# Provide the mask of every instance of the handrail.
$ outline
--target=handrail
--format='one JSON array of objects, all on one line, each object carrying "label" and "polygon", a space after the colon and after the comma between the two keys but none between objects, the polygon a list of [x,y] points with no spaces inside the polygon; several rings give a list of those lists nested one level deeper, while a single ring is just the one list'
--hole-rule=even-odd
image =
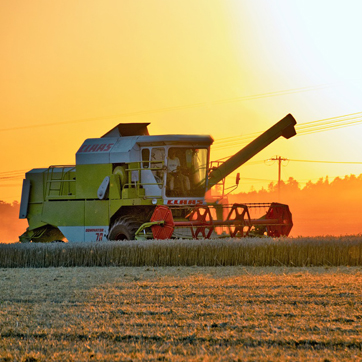
[{"label": "handrail", "polygon": [[[56,198],[73,198],[76,196],[69,194],[64,196],[64,189],[66,184],[77,181],[74,179],[64,179],[65,175],[68,174],[70,175],[73,172],[75,172],[76,168],[74,165],[69,166],[67,165],[55,165],[57,166],[52,165],[47,169],[46,173],[46,179],[45,181],[47,186],[44,191],[45,192],[44,199],[51,199],[55,197],[54,193],[56,193]],[[54,170],[61,170],[61,172],[54,172]],[[53,192],[53,195],[50,194]],[[52,189],[52,185],[54,186]]]}]

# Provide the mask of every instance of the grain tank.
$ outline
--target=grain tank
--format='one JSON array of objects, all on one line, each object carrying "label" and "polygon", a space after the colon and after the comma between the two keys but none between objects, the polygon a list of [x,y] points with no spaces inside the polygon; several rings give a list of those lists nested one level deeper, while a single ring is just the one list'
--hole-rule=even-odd
[{"label": "grain tank", "polygon": [[177,237],[205,238],[215,236],[216,227],[228,228],[231,236],[246,236],[256,230],[271,236],[288,235],[292,226],[291,215],[287,205],[277,204],[270,204],[268,212],[261,218],[254,220],[250,218],[248,204],[227,205],[228,216],[224,219],[220,219],[220,204],[208,205],[205,199],[206,192],[268,145],[281,136],[289,138],[295,135],[295,119],[289,114],[252,142],[218,167],[210,167],[210,147],[214,141],[209,135],[149,135],[146,123],[119,124],[100,138],[86,139],[77,152],[75,165],[51,166],[45,169],[34,169],[26,173],[24,181],[20,209],[20,218],[27,218],[29,226],[19,240],[23,242],[50,242],[60,240],[89,242],[94,241],[152,238],[161,239]]}]

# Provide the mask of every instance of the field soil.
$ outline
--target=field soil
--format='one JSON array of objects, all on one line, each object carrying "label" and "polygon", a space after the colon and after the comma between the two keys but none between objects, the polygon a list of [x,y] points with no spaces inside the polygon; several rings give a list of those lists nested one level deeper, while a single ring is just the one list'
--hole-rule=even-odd
[{"label": "field soil", "polygon": [[0,361],[137,361],[286,361],[306,360],[315,361],[362,361],[362,267],[318,268],[252,267],[100,267],[88,268],[0,269]]}]

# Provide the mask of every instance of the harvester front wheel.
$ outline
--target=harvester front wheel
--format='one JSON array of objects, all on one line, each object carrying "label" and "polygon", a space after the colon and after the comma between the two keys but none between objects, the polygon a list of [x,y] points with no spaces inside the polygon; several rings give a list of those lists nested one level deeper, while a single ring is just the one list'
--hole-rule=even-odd
[{"label": "harvester front wheel", "polygon": [[120,240],[135,240],[135,234],[138,229],[141,225],[142,223],[140,222],[136,219],[132,217],[127,216],[125,217],[121,217],[117,219],[111,227],[109,232],[109,236],[108,239],[111,240],[115,241]]}]

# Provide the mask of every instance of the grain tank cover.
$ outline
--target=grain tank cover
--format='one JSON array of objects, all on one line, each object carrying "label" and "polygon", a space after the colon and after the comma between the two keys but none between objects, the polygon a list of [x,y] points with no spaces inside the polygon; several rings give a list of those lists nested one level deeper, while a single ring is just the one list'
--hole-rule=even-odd
[{"label": "grain tank cover", "polygon": [[196,147],[209,147],[213,142],[212,137],[204,135],[156,135],[150,136],[147,127],[150,123],[120,123],[105,134],[100,138],[86,139],[76,153],[76,165],[93,164],[122,163],[136,162],[141,161],[140,148],[149,146],[186,145]]},{"label": "grain tank cover", "polygon": [[149,133],[147,127],[150,123],[120,123],[109,131],[104,135],[100,138],[113,137],[121,137],[134,136],[149,135]]}]

